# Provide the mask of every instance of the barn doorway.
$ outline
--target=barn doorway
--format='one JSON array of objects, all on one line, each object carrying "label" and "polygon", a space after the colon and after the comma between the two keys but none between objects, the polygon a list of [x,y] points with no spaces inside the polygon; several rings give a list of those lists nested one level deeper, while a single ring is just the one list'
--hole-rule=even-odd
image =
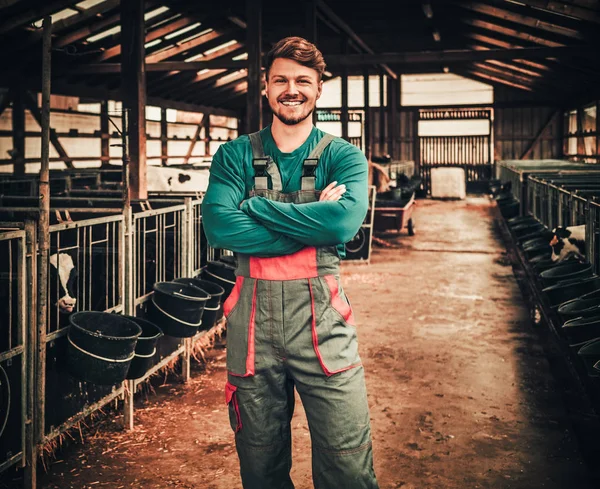
[{"label": "barn doorway", "polygon": [[425,191],[430,194],[431,186],[431,169],[438,167],[460,167],[464,169],[467,187],[467,191],[482,191],[493,174],[493,109],[489,108],[476,109],[472,108],[432,109],[427,108],[418,110],[418,167]]}]

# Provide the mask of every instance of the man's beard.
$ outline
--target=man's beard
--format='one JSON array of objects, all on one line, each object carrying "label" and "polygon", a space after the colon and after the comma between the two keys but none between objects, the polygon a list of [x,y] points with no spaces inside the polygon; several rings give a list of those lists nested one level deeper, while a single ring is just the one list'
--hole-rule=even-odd
[{"label": "man's beard", "polygon": [[[306,113],[303,112],[298,115],[290,117],[284,115],[282,110],[275,110],[272,106],[271,108],[273,115],[279,119],[283,123],[288,126],[292,126],[296,125],[310,117],[315,110],[316,104]],[[278,102],[276,102],[276,107],[279,108]]]}]

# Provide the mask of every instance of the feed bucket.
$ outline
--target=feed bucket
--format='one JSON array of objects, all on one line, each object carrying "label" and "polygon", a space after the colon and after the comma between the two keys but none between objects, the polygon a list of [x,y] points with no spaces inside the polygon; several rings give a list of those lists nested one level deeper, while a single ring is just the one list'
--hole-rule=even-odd
[{"label": "feed bucket", "polygon": [[591,276],[593,273],[593,267],[591,263],[570,262],[559,266],[548,269],[540,273],[540,277],[545,287],[556,284],[561,281],[576,279],[579,279]]},{"label": "feed bucket", "polygon": [[191,337],[195,335],[200,327],[205,306],[210,296],[207,292],[190,285],[171,281],[154,283],[152,301],[154,306],[156,317],[149,318],[161,328],[165,335],[176,337]]},{"label": "feed bucket", "polygon": [[142,332],[141,327],[123,315],[93,311],[80,311],[72,314],[69,318],[70,327],[68,333],[67,359],[68,367],[72,375],[82,380],[96,384],[105,385],[113,385],[124,381],[133,358],[137,341]]},{"label": "feed bucket", "polygon": [[600,361],[600,338],[595,338],[595,339],[587,343],[580,348],[578,352],[579,357],[582,359],[587,371],[588,375],[592,377],[598,377],[598,371],[594,367],[597,362]]},{"label": "feed bucket", "polygon": [[581,317],[569,320],[562,325],[561,330],[566,338],[569,345],[574,345],[584,343],[594,339],[600,337],[600,316],[595,316],[591,317]]},{"label": "feed bucket", "polygon": [[233,265],[219,261],[209,261],[206,266],[206,267],[201,273],[201,279],[213,282],[221,286],[224,290],[223,297],[221,298],[221,302],[225,301],[235,286],[236,281],[235,268]]},{"label": "feed bucket", "polygon": [[155,324],[145,319],[139,318],[132,316],[124,316],[141,326],[142,332],[138,339],[135,349],[135,354],[126,377],[128,379],[137,379],[143,377],[150,368],[156,355],[156,345],[158,341],[164,334],[162,330]]},{"label": "feed bucket", "polygon": [[207,330],[213,327],[215,323],[219,318],[219,313],[222,313],[222,304],[224,292],[223,287],[216,283],[211,281],[198,278],[181,278],[176,280],[200,289],[207,293],[210,296],[206,303],[204,310],[201,329],[203,330]]}]

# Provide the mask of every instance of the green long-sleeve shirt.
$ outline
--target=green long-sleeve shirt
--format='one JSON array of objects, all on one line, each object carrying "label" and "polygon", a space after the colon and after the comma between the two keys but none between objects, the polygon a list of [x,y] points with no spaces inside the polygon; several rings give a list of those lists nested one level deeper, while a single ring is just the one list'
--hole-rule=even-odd
[{"label": "green long-sleeve shirt", "polygon": [[[352,239],[362,224],[368,208],[368,168],[365,156],[358,148],[339,138],[332,141],[322,153],[316,173],[316,189],[320,190],[333,181],[346,185],[346,191],[340,200],[299,204],[275,202],[261,197],[248,198],[253,185],[252,151],[248,135],[244,135],[221,146],[213,158],[208,188],[202,204],[202,213],[205,232],[210,246],[256,256],[279,256],[293,253],[306,246],[337,246],[340,256],[344,256],[344,244]],[[261,133],[265,153],[271,156],[279,168],[284,193],[300,190],[303,162],[325,133],[315,127],[305,142],[291,153],[281,153],[271,135],[271,127],[267,126]]]}]

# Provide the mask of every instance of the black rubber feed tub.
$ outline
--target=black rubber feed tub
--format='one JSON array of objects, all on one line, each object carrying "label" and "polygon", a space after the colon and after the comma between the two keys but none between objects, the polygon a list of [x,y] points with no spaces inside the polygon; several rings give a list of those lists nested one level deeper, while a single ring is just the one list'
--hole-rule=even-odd
[{"label": "black rubber feed tub", "polygon": [[581,317],[590,317],[600,315],[600,298],[593,298],[583,299],[580,297],[565,302],[560,305],[557,310],[559,314],[564,321]]},{"label": "black rubber feed tub", "polygon": [[600,316],[592,316],[590,317],[581,317],[568,320],[562,325],[561,330],[567,340],[568,345],[579,345],[594,339],[600,337]]},{"label": "black rubber feed tub", "polygon": [[523,224],[516,226],[511,229],[512,234],[518,239],[525,236],[533,234],[542,233],[547,231],[547,228],[543,224],[539,223],[534,223],[532,224]]},{"label": "black rubber feed tub", "polygon": [[224,289],[217,283],[199,278],[179,278],[174,281],[187,284],[200,289],[209,294],[209,298],[206,303],[202,318],[201,330],[207,330],[213,327],[215,323],[219,319],[219,313],[222,312],[222,308]]},{"label": "black rubber feed tub", "polygon": [[556,307],[565,302],[591,292],[600,290],[600,277],[595,275],[581,279],[575,279],[564,283],[560,283],[544,288],[542,291],[546,297],[551,307]]},{"label": "black rubber feed tub", "polygon": [[113,385],[121,382],[125,379],[132,360],[138,338],[142,333],[141,326],[121,315],[94,311],[80,311],[72,314],[69,318],[70,327],[68,332],[67,361],[70,373],[75,377],[88,382],[103,385]]},{"label": "black rubber feed tub", "polygon": [[197,333],[202,322],[202,318],[205,306],[210,296],[207,292],[190,285],[171,281],[154,283],[152,301],[157,315],[156,320],[152,319],[163,331],[165,335],[176,337],[192,337]]},{"label": "black rubber feed tub", "polygon": [[575,279],[579,279],[591,276],[593,273],[593,265],[590,263],[572,262],[574,263],[567,263],[544,271],[539,275],[545,287],[555,284],[560,281]]},{"label": "black rubber feed tub", "polygon": [[538,222],[539,222],[534,216],[528,215],[526,216],[520,216],[513,218],[507,220],[507,223],[510,228],[522,224],[532,224]]},{"label": "black rubber feed tub", "polygon": [[546,246],[550,249],[549,241],[545,239],[545,237],[536,236],[521,243],[521,246],[524,251],[541,246]]},{"label": "black rubber feed tub", "polygon": [[499,210],[504,219],[509,219],[518,216],[520,209],[520,204],[518,200],[513,200],[502,204],[498,203]]},{"label": "black rubber feed tub", "polygon": [[597,370],[594,367],[595,364],[600,361],[600,336],[582,346],[578,352],[579,357],[581,358],[586,368],[588,375],[592,377],[597,377],[599,374]]},{"label": "black rubber feed tub", "polygon": [[201,279],[213,282],[219,285],[224,289],[224,294],[220,301],[224,302],[227,298],[235,285],[236,280],[235,267],[221,261],[209,261],[204,269],[201,273]]},{"label": "black rubber feed tub", "polygon": [[549,245],[553,237],[553,233],[547,230],[541,230],[543,231],[538,231],[528,234],[521,236],[516,240],[518,244],[522,246],[526,242],[533,239],[543,239]]},{"label": "black rubber feed tub", "polygon": [[158,340],[165,335],[160,327],[153,323],[145,319],[132,316],[124,316],[141,326],[142,332],[138,339],[135,349],[135,354],[126,377],[128,379],[137,379],[143,377],[152,365],[156,352],[156,347]]}]

